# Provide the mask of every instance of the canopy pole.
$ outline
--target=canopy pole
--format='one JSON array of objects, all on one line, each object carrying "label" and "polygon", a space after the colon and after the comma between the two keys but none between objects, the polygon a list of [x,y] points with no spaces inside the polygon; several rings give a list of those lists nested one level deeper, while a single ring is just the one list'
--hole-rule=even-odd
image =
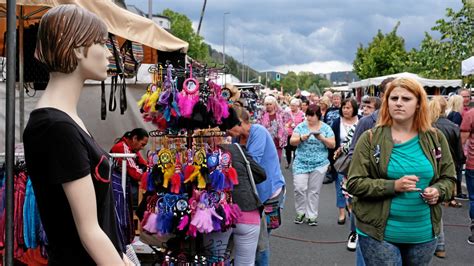
[{"label": "canopy pole", "polygon": [[23,132],[25,125],[25,115],[24,117],[25,110],[25,106],[24,102],[25,100],[24,77],[24,25],[23,10],[23,6],[20,6],[20,11],[18,19],[19,27],[19,40],[18,38],[19,45],[19,49],[18,53],[19,55],[18,59],[19,75],[19,86],[18,84],[19,90],[19,124],[20,142],[23,143]]},{"label": "canopy pole", "polygon": [[14,205],[13,198],[13,179],[14,153],[15,131],[15,95],[16,44],[16,0],[9,0],[7,3],[7,46],[6,63],[7,67],[6,78],[6,125],[5,129],[6,133],[5,145],[6,157],[6,186],[5,227],[5,250],[4,265],[13,265],[13,231],[14,227],[13,220]]}]

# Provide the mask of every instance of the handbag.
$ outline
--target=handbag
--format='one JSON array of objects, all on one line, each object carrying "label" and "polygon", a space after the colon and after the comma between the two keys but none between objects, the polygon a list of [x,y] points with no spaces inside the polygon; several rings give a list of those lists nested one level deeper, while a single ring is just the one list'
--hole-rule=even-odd
[{"label": "handbag", "polygon": [[347,176],[349,168],[351,160],[351,159],[348,153],[347,154],[343,154],[338,157],[335,161],[333,165],[335,169],[338,173],[341,173]]},{"label": "handbag", "polygon": [[252,187],[252,191],[257,198],[259,198],[257,191],[256,185],[254,180],[252,170],[250,164],[250,163],[247,159],[242,149],[238,143],[234,143],[234,145],[236,145],[241,153],[242,156],[246,164],[248,175]]},{"label": "handbag", "polygon": [[[264,211],[266,220],[267,228],[270,229],[274,229],[278,228],[281,224],[281,215],[279,202],[278,198],[274,199],[267,200],[264,204]],[[239,144],[234,143],[239,149],[246,164],[247,168],[248,175],[252,186],[252,189],[256,197],[259,198],[258,195],[257,190],[250,165],[250,162],[248,161]]]}]

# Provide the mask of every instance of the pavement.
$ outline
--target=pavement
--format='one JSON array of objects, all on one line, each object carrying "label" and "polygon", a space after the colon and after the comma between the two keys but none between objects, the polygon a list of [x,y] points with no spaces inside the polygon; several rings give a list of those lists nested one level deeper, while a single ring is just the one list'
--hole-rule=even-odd
[{"label": "pavement", "polygon": [[[287,185],[287,191],[285,205],[282,215],[282,223],[281,227],[273,231],[271,237],[271,265],[355,265],[355,252],[350,252],[346,248],[350,225],[348,219],[343,226],[337,224],[338,212],[335,203],[335,187],[334,183],[323,185],[320,198],[318,226],[310,226],[306,224],[294,224],[293,220],[295,216],[292,175],[290,169],[282,169]],[[474,251],[474,246],[467,244],[467,238],[470,233],[469,228],[468,201],[458,201],[463,204],[462,208],[443,207],[446,239],[446,258],[441,259],[434,256],[431,265],[474,265],[474,259],[472,255]]]}]

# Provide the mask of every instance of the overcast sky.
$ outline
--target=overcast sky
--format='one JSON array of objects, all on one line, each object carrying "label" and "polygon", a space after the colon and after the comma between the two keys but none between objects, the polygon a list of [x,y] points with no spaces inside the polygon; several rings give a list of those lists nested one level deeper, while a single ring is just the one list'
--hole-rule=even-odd
[{"label": "overcast sky", "polygon": [[[289,70],[296,71],[309,71],[320,73],[351,70],[357,48],[360,42],[365,46],[370,42],[379,29],[386,33],[392,30],[398,21],[402,22],[397,33],[404,38],[407,49],[418,48],[426,30],[438,38],[436,32],[430,31],[437,19],[445,18],[445,8],[450,7],[457,11],[462,7],[461,0],[399,0],[393,1],[371,0],[208,0],[200,34],[215,49],[222,52],[223,44],[223,18],[225,12],[231,12],[226,16],[226,53],[244,62],[259,71],[277,70],[285,73]],[[160,13],[167,8],[185,15],[191,19],[196,31],[199,22],[199,18],[204,0],[153,0],[153,13]],[[148,0],[126,0],[127,4],[136,6],[148,14]]]}]

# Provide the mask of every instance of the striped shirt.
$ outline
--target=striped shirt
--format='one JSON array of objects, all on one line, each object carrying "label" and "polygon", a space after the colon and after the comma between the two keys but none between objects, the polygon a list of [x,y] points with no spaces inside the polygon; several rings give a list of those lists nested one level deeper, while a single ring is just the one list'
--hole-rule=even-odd
[{"label": "striped shirt", "polygon": [[[393,198],[385,231],[385,236],[384,240],[394,243],[410,243],[414,244],[427,242],[434,239],[429,205],[425,203],[418,192],[404,192],[398,194]],[[395,144],[389,162],[387,171],[388,179],[396,180],[406,175],[414,175],[418,177],[417,187],[423,191],[429,184],[434,175],[434,171],[430,162],[423,152],[418,135],[410,140],[400,144]]]}]

